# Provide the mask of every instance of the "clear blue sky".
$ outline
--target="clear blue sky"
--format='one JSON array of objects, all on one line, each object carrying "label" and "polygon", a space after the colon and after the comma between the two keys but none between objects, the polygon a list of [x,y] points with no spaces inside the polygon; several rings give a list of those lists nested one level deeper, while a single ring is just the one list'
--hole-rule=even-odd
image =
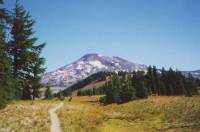
[{"label": "clear blue sky", "polygon": [[[37,22],[35,27],[36,35],[39,38],[40,42],[46,42],[47,44],[43,54],[46,60],[47,71],[50,71],[72,62],[87,53],[99,53],[108,56],[118,56],[134,62],[149,65],[155,65],[159,67],[170,67],[177,68],[181,70],[193,70],[200,69],[200,0],[21,0],[24,6],[32,15]],[[13,7],[14,0],[6,0],[7,7]]]}]

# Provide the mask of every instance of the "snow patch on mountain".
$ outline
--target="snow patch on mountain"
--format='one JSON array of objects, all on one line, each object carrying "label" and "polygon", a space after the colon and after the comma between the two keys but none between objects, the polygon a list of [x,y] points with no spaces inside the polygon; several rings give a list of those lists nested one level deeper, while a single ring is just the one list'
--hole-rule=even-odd
[{"label": "snow patch on mountain", "polygon": [[89,61],[88,63],[95,67],[100,68],[108,68],[99,61],[95,60],[93,61]]},{"label": "snow patch on mountain", "polygon": [[62,67],[54,71],[50,72],[44,74],[42,78],[42,82],[43,84],[47,84],[47,83],[51,86],[55,86],[68,87],[73,84],[83,79],[84,79],[93,74],[102,71],[111,71],[113,72],[124,71],[128,72],[141,70],[139,71],[145,71],[147,70],[147,66],[133,63],[119,57],[109,57],[98,54],[87,54],[85,55],[73,63]]},{"label": "snow patch on mountain", "polygon": [[[91,75],[98,72],[103,71],[109,71],[114,72],[123,71],[127,72],[138,71],[142,71],[147,72],[147,66],[130,62],[122,58],[118,57],[109,57],[97,54],[87,54],[82,57],[73,63],[62,67],[54,71],[45,73],[42,77],[42,82],[43,84],[47,84],[47,83],[51,86],[65,87],[65,88],[70,86],[79,81],[86,78]],[[186,76],[190,73],[196,78],[200,78],[200,70],[195,70],[197,71],[183,71],[182,73]]]}]

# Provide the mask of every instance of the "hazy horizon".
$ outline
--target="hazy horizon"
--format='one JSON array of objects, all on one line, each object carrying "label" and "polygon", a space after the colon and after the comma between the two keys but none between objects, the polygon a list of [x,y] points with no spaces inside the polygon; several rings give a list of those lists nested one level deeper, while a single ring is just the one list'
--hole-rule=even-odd
[{"label": "hazy horizon", "polygon": [[[39,39],[39,42],[46,42],[47,44],[43,54],[46,59],[46,63],[47,71],[51,71],[70,63],[78,59],[88,53],[96,53],[108,56],[118,56],[135,63],[150,65],[155,65],[159,68],[163,67],[167,68],[172,67],[181,70],[195,70],[200,69],[199,53],[200,49],[200,29],[200,1],[196,0],[170,0],[166,1],[154,0],[151,1],[147,0],[100,0],[85,0],[84,2],[80,0],[70,1],[72,0],[62,0],[54,2],[46,0],[35,0],[33,1],[21,0],[21,2],[37,22],[35,27],[36,35]],[[4,2],[8,8],[12,8],[15,0],[9,0]]]}]

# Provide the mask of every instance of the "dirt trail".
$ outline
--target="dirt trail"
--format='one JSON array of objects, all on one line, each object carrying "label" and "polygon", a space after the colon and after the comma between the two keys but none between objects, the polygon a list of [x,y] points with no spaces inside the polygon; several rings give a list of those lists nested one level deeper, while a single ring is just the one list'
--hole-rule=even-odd
[{"label": "dirt trail", "polygon": [[64,103],[63,102],[61,103],[55,107],[49,110],[50,117],[51,121],[51,132],[62,132],[59,119],[57,115],[56,111],[64,106]]}]

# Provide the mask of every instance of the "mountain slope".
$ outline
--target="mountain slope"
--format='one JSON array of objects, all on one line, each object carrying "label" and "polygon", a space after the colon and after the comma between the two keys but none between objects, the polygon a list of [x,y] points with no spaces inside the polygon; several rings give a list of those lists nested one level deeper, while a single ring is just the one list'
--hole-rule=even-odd
[{"label": "mountain slope", "polygon": [[47,84],[47,83],[51,86],[57,86],[68,87],[81,80],[84,79],[93,74],[102,71],[108,71],[112,72],[123,71],[131,72],[132,71],[145,71],[147,70],[147,66],[133,63],[119,57],[108,57],[97,54],[87,54],[85,55],[73,63],[60,68],[52,72],[45,73],[42,78],[42,83]]},{"label": "mountain slope", "polygon": [[[119,57],[109,57],[97,54],[87,54],[82,57],[76,61],[72,63],[62,67],[54,71],[46,73],[42,76],[42,82],[43,84],[47,84],[47,83],[51,86],[68,87],[86,78],[95,73],[106,71],[112,72],[123,71],[129,72],[134,71],[147,71],[147,66],[130,62],[126,60]],[[197,71],[183,71],[182,73],[186,76],[190,73],[196,78],[200,78],[200,70],[195,70]]]}]

